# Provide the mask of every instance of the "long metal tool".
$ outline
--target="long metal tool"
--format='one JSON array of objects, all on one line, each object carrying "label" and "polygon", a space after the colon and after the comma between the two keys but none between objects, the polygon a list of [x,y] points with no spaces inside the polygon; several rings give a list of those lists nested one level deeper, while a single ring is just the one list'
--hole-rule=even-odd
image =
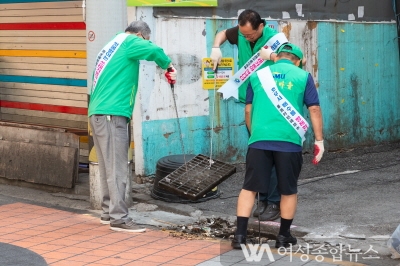
[{"label": "long metal tool", "polygon": [[210,167],[210,169],[213,163],[212,157],[213,145],[214,126],[215,107],[216,95],[217,74],[218,70],[218,63],[214,71],[214,90],[213,88],[214,100],[212,106],[212,115],[210,115],[211,123],[211,129],[210,136],[211,134],[210,145],[210,160],[209,158]]},{"label": "long metal tool", "polygon": [[[182,135],[182,131],[181,129],[179,117],[177,107],[174,90],[174,84],[170,83],[172,94],[174,105],[175,110],[176,114],[177,121],[179,134],[181,145],[182,151],[183,157],[184,155],[184,160],[186,169],[187,171],[187,163],[185,153],[184,145]],[[168,72],[172,72],[172,68],[168,68],[167,70]]]},{"label": "long metal tool", "polygon": [[[212,149],[214,130],[215,103],[216,93],[217,77],[215,73],[214,80],[214,100],[212,104],[212,109],[210,110],[211,136],[210,158],[200,154],[191,159],[187,162],[185,156],[185,165],[180,167],[159,181],[158,185],[162,188],[180,196],[184,198],[196,201],[205,196],[210,190],[214,188],[234,173],[236,172],[236,167],[230,165],[220,161],[212,159]],[[179,132],[181,130],[176,105],[175,98],[173,98],[178,122]],[[182,137],[181,136],[182,145],[182,149],[184,149]],[[173,84],[171,84],[172,93],[174,88]]]}]

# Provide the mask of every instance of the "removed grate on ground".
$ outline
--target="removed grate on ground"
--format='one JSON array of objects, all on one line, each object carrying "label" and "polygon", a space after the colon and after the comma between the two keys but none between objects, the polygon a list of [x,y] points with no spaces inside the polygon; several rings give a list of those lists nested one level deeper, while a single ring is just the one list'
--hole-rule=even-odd
[{"label": "removed grate on ground", "polygon": [[[183,165],[159,181],[158,185],[162,188],[185,198],[193,200],[197,200],[202,197],[216,186],[225,180],[230,176],[236,172],[236,167],[214,159],[213,160],[201,154],[199,154]],[[211,168],[210,165],[210,159],[211,161]]]}]

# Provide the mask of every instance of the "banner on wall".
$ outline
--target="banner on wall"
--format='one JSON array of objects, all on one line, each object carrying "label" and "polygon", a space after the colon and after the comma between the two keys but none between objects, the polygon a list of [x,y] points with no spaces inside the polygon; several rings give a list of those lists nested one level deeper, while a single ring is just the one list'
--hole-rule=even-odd
[{"label": "banner on wall", "polygon": [[196,1],[188,0],[127,0],[127,5],[130,6],[148,6],[179,7],[214,7],[218,6],[218,0],[200,0],[202,1],[194,0]]}]

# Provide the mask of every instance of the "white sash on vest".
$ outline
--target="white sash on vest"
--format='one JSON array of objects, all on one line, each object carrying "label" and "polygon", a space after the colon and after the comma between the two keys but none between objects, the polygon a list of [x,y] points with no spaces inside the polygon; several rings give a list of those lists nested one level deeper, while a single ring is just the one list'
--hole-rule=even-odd
[{"label": "white sash on vest", "polygon": [[119,34],[104,47],[99,53],[97,57],[95,69],[93,77],[93,80],[91,92],[92,93],[94,92],[97,82],[103,71],[112,57],[120,47],[120,45],[126,38],[129,34],[124,33],[120,33],[122,34]]},{"label": "white sash on vest", "polygon": [[308,122],[301,115],[284,96],[278,89],[269,67],[267,67],[258,71],[257,74],[263,88],[268,97],[279,112],[293,128],[294,128],[301,138],[303,143],[305,140],[305,134],[309,126]]},{"label": "white sash on vest", "polygon": [[[231,97],[238,99],[238,90],[241,85],[249,78],[251,74],[255,72],[265,61],[259,56],[259,52],[258,52],[252,56],[242,67],[217,91],[223,94],[223,99],[227,99]],[[274,52],[283,44],[288,42],[286,36],[282,33],[278,33],[268,40],[264,46],[270,47]]]}]

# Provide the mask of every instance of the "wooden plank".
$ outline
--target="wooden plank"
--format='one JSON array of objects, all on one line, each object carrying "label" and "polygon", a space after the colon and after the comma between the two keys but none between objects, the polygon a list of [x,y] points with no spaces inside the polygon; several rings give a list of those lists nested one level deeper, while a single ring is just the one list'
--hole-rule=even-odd
[{"label": "wooden plank", "polygon": [[73,7],[71,8],[61,8],[55,9],[57,8],[49,9],[24,9],[20,10],[10,9],[0,9],[0,16],[3,17],[26,17],[47,16],[60,16],[81,15],[82,17],[83,11],[81,7]]},{"label": "wooden plank", "polygon": [[39,64],[23,63],[25,64],[17,63],[10,63],[12,62],[5,64],[0,64],[0,69],[11,69],[30,70],[49,71],[70,72],[74,72],[85,73],[86,76],[86,74],[87,66],[71,65],[43,64]]},{"label": "wooden plank", "polygon": [[87,98],[87,88],[85,87],[71,86],[53,85],[43,84],[23,83],[5,82],[1,82],[0,85],[0,92],[4,89],[18,89],[27,90],[46,91],[59,92],[70,93],[86,95]]},{"label": "wooden plank", "polygon": [[1,107],[18,109],[31,110],[44,111],[46,112],[63,113],[82,115],[87,115],[87,111],[88,109],[83,107],[67,106],[45,104],[26,102],[20,102],[12,101],[0,100],[0,105]]},{"label": "wooden plank", "polygon": [[86,66],[87,64],[87,60],[82,58],[57,58],[37,57],[0,57],[0,63],[17,63],[22,64],[20,63],[27,64],[52,64],[56,65],[60,64],[65,65],[71,65]]},{"label": "wooden plank", "polygon": [[15,49],[22,50],[46,50],[44,51],[53,50],[72,50],[77,51],[75,50],[85,51],[86,49],[86,44],[56,44],[58,45],[50,44],[44,44],[14,43],[2,43],[1,46],[2,49],[8,49],[17,50]]},{"label": "wooden plank", "polygon": [[4,113],[6,114],[2,114],[2,120],[5,121],[12,121],[22,123],[41,125],[54,126],[58,127],[65,128],[84,129],[87,130],[87,122],[68,120],[52,119],[40,117],[26,116],[14,115]]},{"label": "wooden plank", "polygon": [[46,9],[57,8],[55,9],[62,8],[77,8],[82,7],[82,1],[63,1],[61,2],[47,2],[27,3],[20,3],[4,4],[0,4],[0,10],[16,10],[33,9],[48,8]]},{"label": "wooden plank", "polygon": [[3,114],[14,115],[23,116],[40,117],[48,119],[53,119],[71,121],[76,121],[88,123],[88,119],[87,115],[80,115],[61,113],[50,112],[31,110],[22,109],[10,108],[1,107],[1,113]]},{"label": "wooden plank", "polygon": [[12,44],[21,44],[19,43],[28,44],[57,44],[55,45],[62,44],[82,44],[86,45],[86,38],[82,37],[76,37],[66,36],[68,37],[62,36],[62,34],[63,33],[59,33],[61,36],[55,37],[45,37],[33,36],[29,37],[25,36],[17,37],[9,37],[11,36],[4,37],[0,37],[0,42],[2,46],[2,48],[5,43]]},{"label": "wooden plank", "polygon": [[31,90],[23,90],[14,88],[10,89],[6,89],[2,88],[1,91],[0,95],[4,96],[4,95],[25,96],[41,98],[59,99],[68,100],[78,101],[82,101],[87,103],[87,95],[85,94],[70,93],[60,92],[45,91]]},{"label": "wooden plank", "polygon": [[82,108],[87,108],[87,102],[85,101],[65,100],[63,99],[39,98],[33,98],[24,96],[6,95],[1,95],[1,101],[20,102],[38,104],[52,105],[57,106],[66,106]]},{"label": "wooden plank", "polygon": [[30,57],[42,57],[63,58],[86,58],[86,51],[64,51],[56,50],[52,51],[40,50],[0,50],[0,56],[9,56]]},{"label": "wooden plank", "polygon": [[67,22],[38,22],[34,23],[34,22],[23,23],[17,22],[19,23],[0,23],[0,30],[86,30],[86,24],[83,22],[74,22],[69,21]]},{"label": "wooden plank", "polygon": [[[28,30],[30,31],[24,30],[0,30],[0,36],[3,37],[7,36],[8,37],[57,37],[61,36],[59,31],[45,30]],[[86,31],[84,30],[65,30],[62,32],[62,36],[67,37],[81,37],[86,38]]]},{"label": "wooden plank", "polygon": [[20,76],[24,76],[45,77],[59,78],[76,79],[87,79],[87,74],[85,73],[73,72],[64,72],[50,71],[30,70],[7,69],[0,69],[0,74],[5,75]]},{"label": "wooden plank", "polygon": [[87,79],[77,79],[59,78],[47,77],[25,76],[3,75],[0,74],[0,81],[5,82],[27,83],[38,84],[60,85],[63,86],[72,86],[87,87]]},{"label": "wooden plank", "polygon": [[0,17],[0,23],[19,23],[38,22],[69,22],[73,21],[75,22],[79,22],[83,21],[83,15],[71,15],[69,16],[47,16],[27,17]]}]

